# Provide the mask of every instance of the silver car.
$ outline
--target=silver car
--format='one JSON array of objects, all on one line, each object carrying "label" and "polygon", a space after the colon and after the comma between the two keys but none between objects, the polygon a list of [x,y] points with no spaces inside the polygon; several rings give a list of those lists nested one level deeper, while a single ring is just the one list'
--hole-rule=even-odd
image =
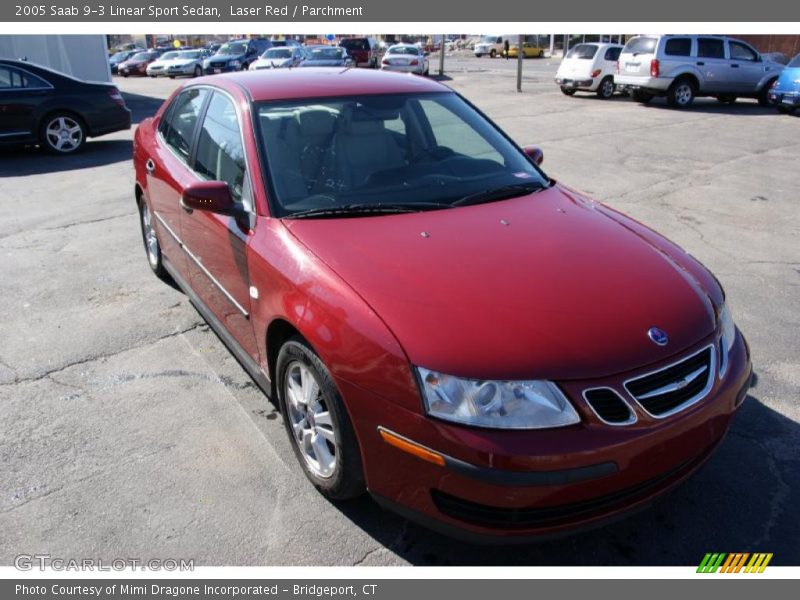
[{"label": "silver car", "polygon": [[190,76],[197,77],[203,74],[202,64],[204,59],[210,54],[206,49],[189,49],[191,50],[169,51],[162,55],[159,59],[148,65],[146,72],[148,76],[152,77],[165,76],[172,78],[179,76]]},{"label": "silver car", "polygon": [[422,75],[429,75],[429,62],[428,57],[422,48],[411,44],[398,44],[392,46],[387,49],[381,61],[381,69],[391,71],[416,73]]},{"label": "silver car", "polygon": [[300,65],[305,59],[307,55],[304,47],[291,45],[292,46],[280,46],[267,49],[257,60],[250,64],[249,70],[256,70],[278,68],[291,68]]},{"label": "silver car", "polygon": [[628,41],[619,57],[614,83],[621,88],[630,90],[634,100],[645,104],[655,96],[665,96],[669,105],[680,108],[689,107],[697,96],[713,96],[723,103],[732,103],[739,97],[757,98],[762,107],[770,104],[768,96],[769,88],[785,67],[779,63],[767,60],[745,42],[728,37],[707,35],[654,35],[635,37]]}]

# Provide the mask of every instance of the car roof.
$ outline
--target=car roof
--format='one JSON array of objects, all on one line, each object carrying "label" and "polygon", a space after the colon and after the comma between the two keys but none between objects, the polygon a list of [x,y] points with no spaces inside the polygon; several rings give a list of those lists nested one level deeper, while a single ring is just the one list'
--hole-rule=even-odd
[{"label": "car roof", "polygon": [[435,81],[410,74],[396,73],[366,69],[355,69],[349,68],[338,70],[310,67],[303,69],[283,69],[248,71],[215,75],[192,81],[228,88],[237,87],[246,91],[253,101],[284,100],[381,94],[447,92],[451,89]]}]

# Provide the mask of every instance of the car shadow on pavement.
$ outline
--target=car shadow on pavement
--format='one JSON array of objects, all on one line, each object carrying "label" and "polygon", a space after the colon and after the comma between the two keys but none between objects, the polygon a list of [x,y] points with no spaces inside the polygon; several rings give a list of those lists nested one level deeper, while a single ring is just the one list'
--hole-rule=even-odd
[{"label": "car shadow on pavement", "polygon": [[[415,565],[538,565],[697,566],[707,552],[773,552],[772,565],[791,565],[800,563],[800,548],[796,544],[800,531],[800,523],[791,517],[800,499],[800,461],[793,445],[798,435],[798,424],[767,407],[751,394],[740,409],[724,442],[705,466],[676,488],[640,511],[605,526],[565,537],[520,545],[475,545],[448,539],[383,510],[368,497],[336,505],[342,512],[383,546],[387,552]],[[360,564],[382,564],[379,554],[372,553]]]},{"label": "car shadow on pavement", "polygon": [[128,140],[111,140],[100,139],[87,141],[84,147],[75,154],[61,156],[51,155],[36,146],[0,148],[0,177],[25,176],[76,170],[103,166],[132,159],[132,142]]},{"label": "car shadow on pavement", "polygon": [[664,110],[683,111],[689,113],[720,114],[742,116],[756,116],[773,115],[777,118],[783,116],[779,114],[775,107],[762,107],[755,100],[743,99],[731,104],[727,104],[721,103],[713,99],[699,99],[694,102],[691,107],[683,109],[677,109],[669,106],[664,98],[655,98],[646,105],[647,108]]},{"label": "car shadow on pavement", "polygon": [[162,98],[126,92],[121,92],[126,104],[132,113],[132,124],[138,124],[143,120],[154,115],[164,102],[164,98]]}]

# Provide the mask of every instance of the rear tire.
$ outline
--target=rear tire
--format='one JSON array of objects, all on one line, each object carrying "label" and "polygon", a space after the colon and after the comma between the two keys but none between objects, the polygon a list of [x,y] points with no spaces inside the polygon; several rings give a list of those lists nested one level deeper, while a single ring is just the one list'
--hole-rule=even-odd
[{"label": "rear tire", "polygon": [[691,80],[684,78],[676,81],[671,85],[667,92],[667,101],[670,106],[676,108],[688,108],[693,102],[697,92],[695,84]]},{"label": "rear tire", "polygon": [[563,94],[568,96],[572,96],[575,94],[576,90],[573,88],[568,88],[564,86],[561,86],[560,89]]},{"label": "rear tire", "polygon": [[650,93],[635,89],[630,92],[631,97],[634,101],[643,104],[647,104],[652,100],[654,96]]},{"label": "rear tire", "polygon": [[42,123],[40,131],[40,141],[43,148],[51,154],[62,155],[72,154],[80,150],[86,142],[87,131],[82,119],[73,113],[60,111],[48,115]]},{"label": "rear tire", "polygon": [[144,247],[150,268],[157,277],[163,280],[167,280],[169,276],[163,265],[162,255],[153,218],[144,197],[140,197],[137,202],[139,211],[142,237]]},{"label": "rear tire", "polygon": [[615,87],[612,76],[606,76],[600,83],[596,91],[596,95],[602,99],[610,99],[614,95]]},{"label": "rear tire", "polygon": [[496,50],[494,49],[492,49],[489,54],[490,58],[495,58],[496,56]]},{"label": "rear tire", "polygon": [[342,399],[327,368],[301,337],[293,337],[283,345],[279,353],[276,366],[276,378],[279,404],[287,433],[296,456],[306,476],[323,495],[333,500],[343,500],[358,497],[366,491],[359,445]]}]

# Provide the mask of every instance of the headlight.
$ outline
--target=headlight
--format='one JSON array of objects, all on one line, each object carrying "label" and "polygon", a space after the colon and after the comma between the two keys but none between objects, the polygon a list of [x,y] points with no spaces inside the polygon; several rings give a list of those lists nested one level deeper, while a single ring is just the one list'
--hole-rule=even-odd
[{"label": "headlight", "polygon": [[727,369],[729,353],[734,344],[736,331],[735,325],[730,312],[726,304],[723,304],[719,312],[719,321],[721,334],[720,339],[720,377],[724,376]]},{"label": "headlight", "polygon": [[529,381],[491,381],[464,379],[416,367],[422,385],[425,407],[428,414],[446,420],[474,426],[504,429],[538,429],[560,427],[578,423],[581,419],[556,385],[548,381],[533,380]]}]

